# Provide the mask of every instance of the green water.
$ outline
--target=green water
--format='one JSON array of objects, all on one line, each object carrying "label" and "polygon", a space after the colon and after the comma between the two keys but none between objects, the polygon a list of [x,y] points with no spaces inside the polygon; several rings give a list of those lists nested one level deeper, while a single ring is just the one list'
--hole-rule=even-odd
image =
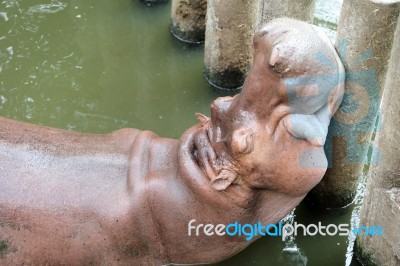
[{"label": "green water", "polygon": [[195,112],[208,112],[208,105],[218,94],[210,90],[202,75],[202,47],[188,47],[172,38],[168,32],[169,16],[169,5],[150,8],[138,1],[57,1],[35,0],[15,1],[10,0],[1,2],[0,29],[0,115],[39,124],[79,131],[104,133],[123,127],[132,127],[152,130],[163,136],[178,137],[187,128],[195,123]]},{"label": "green water", "polygon": [[[60,1],[40,0],[5,0],[0,3],[0,115],[18,120],[76,131],[100,133],[105,133],[124,127],[149,129],[162,136],[178,138],[185,129],[197,122],[194,115],[197,111],[207,115],[210,102],[223,93],[210,89],[202,74],[203,46],[187,46],[174,39],[168,32],[170,4],[149,7],[138,0],[107,1],[103,0]],[[278,238],[263,238],[239,254],[218,265],[345,265],[348,237],[307,237],[294,238],[294,244],[285,243]],[[297,223],[350,223],[351,209],[336,211],[318,211],[303,203],[295,212]],[[298,246],[292,252],[284,251],[285,247],[294,245]]]}]

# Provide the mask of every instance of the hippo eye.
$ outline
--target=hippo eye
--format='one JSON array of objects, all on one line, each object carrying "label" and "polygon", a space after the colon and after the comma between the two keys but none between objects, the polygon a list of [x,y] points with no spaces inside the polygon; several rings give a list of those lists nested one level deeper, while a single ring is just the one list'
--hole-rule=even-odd
[{"label": "hippo eye", "polygon": [[253,151],[254,147],[254,139],[253,135],[254,135],[252,130],[248,128],[240,128],[233,133],[231,146],[233,153],[237,155],[241,155],[248,154]]}]

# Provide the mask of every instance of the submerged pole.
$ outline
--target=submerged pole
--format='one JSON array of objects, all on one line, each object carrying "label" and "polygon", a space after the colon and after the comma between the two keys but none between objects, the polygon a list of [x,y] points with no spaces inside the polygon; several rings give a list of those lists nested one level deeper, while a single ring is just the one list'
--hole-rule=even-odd
[{"label": "submerged pole", "polygon": [[223,1],[217,0],[208,0],[207,7],[206,30],[205,42],[204,73],[209,83],[218,88],[225,89],[236,89],[241,87],[252,60],[252,40],[258,21],[260,21],[261,14],[262,0],[256,0],[247,1],[237,0]]},{"label": "submerged pole", "polygon": [[343,102],[331,123],[325,148],[330,164],[326,174],[320,183],[309,193],[309,198],[315,203],[323,207],[342,207],[352,202],[354,198],[359,180],[363,173],[364,166],[367,162],[367,153],[370,148],[371,135],[374,132],[386,75],[388,62],[393,41],[393,37],[399,13],[399,1],[387,0],[344,0],[338,27],[336,42],[336,47],[346,70],[346,78],[345,93]]},{"label": "submerged pole", "polygon": [[399,265],[400,261],[400,252],[399,245],[400,233],[399,229],[400,225],[400,128],[399,120],[400,114],[400,92],[399,88],[400,80],[400,19],[397,25],[395,39],[390,60],[388,73],[382,101],[382,126],[376,140],[380,153],[381,157],[378,163],[372,166],[367,184],[365,196],[361,212],[360,224],[368,228],[379,225],[383,230],[382,235],[368,236],[364,232],[357,237],[356,244],[357,257],[367,265]]},{"label": "submerged pole", "polygon": [[205,35],[205,21],[207,5],[207,0],[172,0],[171,9],[171,24],[170,29],[172,34],[178,39],[184,42],[191,43],[200,43],[204,41]]}]

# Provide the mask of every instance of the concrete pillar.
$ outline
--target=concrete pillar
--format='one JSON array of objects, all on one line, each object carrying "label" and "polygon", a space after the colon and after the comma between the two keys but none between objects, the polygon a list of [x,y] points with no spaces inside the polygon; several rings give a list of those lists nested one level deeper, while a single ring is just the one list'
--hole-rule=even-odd
[{"label": "concrete pillar", "polygon": [[172,34],[178,39],[185,42],[190,43],[200,43],[204,41],[205,35],[205,21],[207,4],[207,0],[172,0],[171,9],[171,24],[170,29]]},{"label": "concrete pillar", "polygon": [[393,37],[399,13],[399,1],[387,0],[344,0],[341,13],[336,40],[336,47],[346,69],[346,84],[344,100],[331,122],[325,149],[330,163],[330,167],[320,184],[309,194],[309,198],[318,205],[325,207],[342,207],[352,202],[354,197],[359,179],[363,172],[364,166],[367,161],[367,153],[370,147],[371,136],[375,129],[375,125],[387,70],[387,66],[393,41]]},{"label": "concrete pillar", "polygon": [[276,18],[285,17],[293,18],[307,22],[312,23],[314,6],[314,0],[283,0],[279,1],[273,0],[263,0],[262,17],[262,25]]},{"label": "concrete pillar", "polygon": [[262,0],[231,0],[227,1],[217,0],[208,0],[207,7],[206,29],[205,44],[204,73],[209,83],[219,88],[226,89],[235,89],[241,87],[243,83],[248,70],[252,61],[252,38],[261,15]]},{"label": "concrete pillar", "polygon": [[368,178],[364,200],[361,211],[360,224],[367,227],[380,225],[383,229],[383,236],[366,236],[363,234],[357,238],[356,243],[357,256],[367,265],[400,265],[400,158],[400,126],[399,122],[400,112],[400,91],[399,87],[400,81],[400,19],[399,19],[389,65],[388,73],[384,90],[381,108],[382,108],[382,126],[380,131],[377,136],[376,144],[380,151],[380,159],[377,164],[372,166]]}]

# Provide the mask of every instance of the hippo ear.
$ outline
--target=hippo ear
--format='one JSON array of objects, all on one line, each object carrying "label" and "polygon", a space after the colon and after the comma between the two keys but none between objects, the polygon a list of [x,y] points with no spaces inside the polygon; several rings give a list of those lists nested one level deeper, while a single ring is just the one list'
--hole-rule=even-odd
[{"label": "hippo ear", "polygon": [[290,56],[287,51],[284,54],[283,49],[285,48],[281,48],[281,49],[277,46],[276,46],[272,48],[272,50],[271,55],[269,60],[269,64],[272,69],[281,74],[284,74],[292,70],[293,68],[291,60],[289,60]]},{"label": "hippo ear", "polygon": [[200,120],[203,125],[206,125],[209,121],[209,117],[206,116],[200,113],[196,113],[196,117]]},{"label": "hippo ear", "polygon": [[237,173],[234,171],[226,169],[223,169],[219,174],[218,176],[211,180],[211,184],[212,188],[218,191],[220,191],[224,190],[235,181],[237,177]]},{"label": "hippo ear", "polygon": [[274,67],[275,65],[278,61],[280,56],[279,52],[279,48],[278,47],[274,47],[271,53],[270,59],[269,63],[271,67]]}]

